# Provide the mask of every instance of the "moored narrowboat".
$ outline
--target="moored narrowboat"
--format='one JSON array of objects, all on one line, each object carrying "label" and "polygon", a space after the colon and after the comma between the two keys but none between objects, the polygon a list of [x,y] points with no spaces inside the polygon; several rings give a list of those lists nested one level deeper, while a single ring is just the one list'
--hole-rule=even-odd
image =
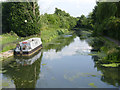
[{"label": "moored narrowboat", "polygon": [[41,38],[30,38],[30,39],[20,42],[19,41],[19,45],[18,43],[14,51],[14,55],[21,56],[30,56],[37,52],[37,51],[41,50],[42,46],[42,43]]}]

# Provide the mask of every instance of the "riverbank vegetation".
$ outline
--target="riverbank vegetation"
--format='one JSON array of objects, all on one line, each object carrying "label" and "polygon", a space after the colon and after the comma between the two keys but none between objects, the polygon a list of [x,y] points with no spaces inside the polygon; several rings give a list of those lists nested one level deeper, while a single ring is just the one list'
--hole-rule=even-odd
[{"label": "riverbank vegetation", "polygon": [[[93,23],[93,29],[94,27],[93,34],[94,36],[99,35],[101,35],[101,37],[105,36],[110,37],[116,40],[120,41],[120,36],[119,38],[120,34],[120,2],[97,2],[97,4],[93,10],[93,12],[91,13],[93,13],[91,18]],[[107,55],[103,57],[98,61],[104,66],[107,67],[112,67],[119,66],[120,60],[120,47],[116,45],[114,44],[116,43],[111,43],[106,39],[101,39],[100,37],[99,41],[104,42],[101,44],[100,51],[105,53]]]},{"label": "riverbank vegetation", "polygon": [[[2,36],[1,34],[2,40],[2,45],[6,46],[4,47],[3,48],[3,52],[14,48],[15,46],[15,41],[19,41],[32,37],[41,37],[43,44],[47,43],[53,40],[59,36],[59,35],[71,33],[70,29],[71,30],[76,30],[76,31],[78,35],[81,39],[85,39],[83,38],[89,39],[89,44],[93,47],[93,51],[97,51],[100,57],[100,55],[104,55],[99,59],[99,63],[104,64],[104,65],[105,66],[110,66],[105,64],[118,63],[120,63],[120,48],[116,45],[115,44],[110,42],[106,39],[104,39],[100,37],[106,36],[112,38],[116,40],[120,40],[119,33],[120,35],[120,2],[97,2],[95,7],[91,13],[90,12],[88,16],[81,15],[81,16],[76,18],[67,13],[61,9],[55,8],[55,12],[52,14],[47,14],[47,13],[40,15],[39,11],[39,7],[37,3],[38,2],[7,2],[2,4],[2,14],[3,14],[2,18],[3,24],[2,29],[4,34]],[[5,33],[11,33],[10,36],[12,36],[8,39],[4,39],[4,36],[8,34]],[[85,29],[82,33],[83,33],[82,38],[81,36],[81,28],[85,28]],[[7,43],[13,43],[12,45],[10,44],[10,45]],[[86,29],[90,29],[89,32]],[[7,46],[3,45],[6,44]],[[11,34],[13,33],[14,35]]]},{"label": "riverbank vegetation", "polygon": [[77,34],[80,38],[82,40],[86,40],[91,47],[92,45],[91,53],[88,55],[91,55],[93,59],[96,64],[104,67],[119,67],[120,65],[120,47],[118,47],[118,45],[113,42],[109,41],[109,40],[102,36],[98,36],[96,37],[92,36],[92,33],[94,33],[89,31],[89,30],[84,31],[82,30],[80,30],[78,34],[78,31]]}]

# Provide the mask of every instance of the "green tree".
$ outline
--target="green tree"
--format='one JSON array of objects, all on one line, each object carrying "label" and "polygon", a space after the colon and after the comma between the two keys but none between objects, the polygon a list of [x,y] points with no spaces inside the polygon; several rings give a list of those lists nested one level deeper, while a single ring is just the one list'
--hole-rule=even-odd
[{"label": "green tree", "polygon": [[119,36],[120,30],[120,2],[100,2],[96,4],[98,5],[94,7],[96,8],[93,9],[92,19],[94,20],[92,21],[94,25],[94,34],[99,34],[108,36],[118,40],[120,40]]},{"label": "green tree", "polygon": [[10,16],[11,8],[12,3],[2,3],[2,33],[10,32],[11,31],[10,28],[10,24],[9,20]]},{"label": "green tree", "polygon": [[117,8],[115,4],[116,3],[106,2],[100,2],[102,3],[98,3],[98,5],[96,13],[97,22],[100,23],[102,23],[102,21],[112,16],[115,16],[116,10],[117,12]]},{"label": "green tree", "polygon": [[[3,23],[3,28],[6,27],[9,31],[13,31],[20,36],[29,36],[31,35],[40,33],[40,19],[39,8],[37,2],[8,2],[4,4],[3,5],[3,18],[4,16],[3,20],[6,23]],[[6,17],[5,13],[7,13],[8,11],[8,14],[6,14],[10,17],[7,17],[5,21],[4,20],[5,16]],[[7,10],[8,5],[7,7],[8,4],[9,6],[9,10]],[[4,29],[3,30],[7,29],[6,28]]]}]

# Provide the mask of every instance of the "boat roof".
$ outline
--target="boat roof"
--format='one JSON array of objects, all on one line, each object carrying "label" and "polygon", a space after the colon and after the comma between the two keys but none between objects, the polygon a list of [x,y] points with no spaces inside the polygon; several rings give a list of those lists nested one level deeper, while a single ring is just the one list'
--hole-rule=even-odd
[{"label": "boat roof", "polygon": [[29,43],[35,40],[40,39],[42,38],[30,38],[30,39],[20,42],[21,43],[25,42],[24,43],[26,42]]}]

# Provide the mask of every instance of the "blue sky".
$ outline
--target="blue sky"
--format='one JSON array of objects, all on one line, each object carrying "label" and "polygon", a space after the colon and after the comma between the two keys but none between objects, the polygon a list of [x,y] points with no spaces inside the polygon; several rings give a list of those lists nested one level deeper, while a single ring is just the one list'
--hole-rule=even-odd
[{"label": "blue sky", "polygon": [[82,15],[83,13],[86,17],[91,11],[92,13],[92,10],[96,4],[96,0],[39,0],[38,2],[40,9],[40,13],[42,14],[46,13],[50,14],[54,13],[54,11],[56,7],[60,9],[65,10],[68,14],[69,12],[71,16],[77,17]]}]

